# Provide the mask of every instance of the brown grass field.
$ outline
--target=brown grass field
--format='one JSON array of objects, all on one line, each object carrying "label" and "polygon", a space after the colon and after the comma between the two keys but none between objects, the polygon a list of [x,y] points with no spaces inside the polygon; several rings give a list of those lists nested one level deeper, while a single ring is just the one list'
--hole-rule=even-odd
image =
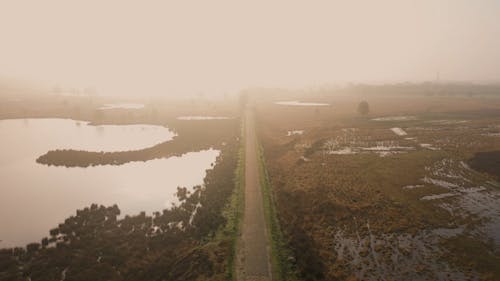
[{"label": "brown grass field", "polygon": [[[498,174],[491,172],[500,170],[493,157],[500,148],[500,97],[487,94],[450,94],[453,90],[425,91],[418,87],[409,94],[394,95],[399,89],[385,88],[389,93],[383,95],[377,87],[361,90],[341,90],[331,93],[316,90],[305,93],[268,90],[260,90],[255,101],[260,139],[263,146],[277,207],[279,220],[287,238],[288,245],[295,254],[294,258],[300,277],[304,280],[500,280],[500,190]],[[328,106],[286,106],[273,103],[287,100],[328,103]],[[368,101],[371,112],[366,116],[361,116],[355,111],[360,100]],[[475,156],[479,151],[491,156],[487,165]]]}]

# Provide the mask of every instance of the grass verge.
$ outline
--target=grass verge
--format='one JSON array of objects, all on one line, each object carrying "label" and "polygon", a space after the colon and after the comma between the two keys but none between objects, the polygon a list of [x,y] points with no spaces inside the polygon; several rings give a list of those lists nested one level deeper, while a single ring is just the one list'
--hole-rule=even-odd
[{"label": "grass verge", "polygon": [[271,238],[271,257],[273,280],[278,281],[294,281],[298,280],[297,274],[294,266],[292,262],[293,258],[293,254],[281,230],[276,211],[272,188],[266,166],[264,155],[264,151],[261,145],[259,145],[258,159],[259,163],[259,174],[263,197],[265,219]]},{"label": "grass verge", "polygon": [[216,236],[216,240],[221,241],[230,241],[231,245],[231,253],[228,260],[227,280],[236,280],[236,268],[235,263],[237,255],[237,242],[241,229],[241,223],[244,211],[244,195],[245,173],[245,152],[244,123],[242,126],[242,136],[240,142],[240,147],[238,153],[238,163],[235,172],[234,179],[235,187],[226,207],[223,212],[223,215],[226,220],[225,226],[219,230]]}]

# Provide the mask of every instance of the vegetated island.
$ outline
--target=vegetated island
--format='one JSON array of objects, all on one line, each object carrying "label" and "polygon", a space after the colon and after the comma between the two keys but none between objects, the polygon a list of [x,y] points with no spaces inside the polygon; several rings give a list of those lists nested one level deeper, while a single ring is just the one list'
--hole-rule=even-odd
[{"label": "vegetated island", "polygon": [[234,223],[231,211],[227,211],[229,199],[232,195],[235,187],[235,173],[238,161],[239,141],[233,133],[233,138],[222,149],[214,167],[207,171],[203,186],[197,186],[191,191],[184,187],[177,190],[177,196],[181,204],[149,216],[142,212],[137,215],[118,218],[120,211],[117,205],[107,207],[94,204],[76,212],[76,216],[71,216],[58,226],[50,231],[50,237],[43,238],[40,243],[31,243],[24,247],[0,249],[0,280],[162,280],[225,280],[231,276],[231,259],[233,252]]},{"label": "vegetated island", "polygon": [[96,152],[80,150],[66,149],[52,150],[41,156],[36,159],[37,163],[48,165],[72,167],[84,167],[100,165],[121,165],[129,162],[138,161],[146,161],[155,159],[182,155],[188,152],[199,151],[206,149],[213,148],[219,149],[231,140],[234,136],[233,132],[238,131],[239,119],[228,119],[226,120],[181,121],[173,122],[173,130],[178,134],[172,140],[164,142],[148,148],[138,150],[111,152]]}]

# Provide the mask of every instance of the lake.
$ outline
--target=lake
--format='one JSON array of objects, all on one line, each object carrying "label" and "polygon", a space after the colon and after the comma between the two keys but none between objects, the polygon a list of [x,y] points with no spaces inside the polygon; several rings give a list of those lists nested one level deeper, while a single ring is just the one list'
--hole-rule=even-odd
[{"label": "lake", "polygon": [[209,150],[187,153],[180,157],[174,157],[143,162],[133,162],[118,166],[107,165],[84,168],[73,168],[46,166],[35,162],[36,158],[50,150],[64,148],[82,149],[93,151],[118,151],[145,148],[171,139],[176,135],[165,127],[148,125],[112,125],[92,126],[86,122],[67,119],[14,119],[12,120],[0,120],[0,195],[0,247],[21,246],[29,242],[38,241],[43,237],[48,235],[48,231],[81,208],[88,206],[92,203],[107,205],[118,204],[123,214],[136,214],[143,210],[149,213],[161,210],[177,202],[175,195],[177,186],[191,187],[203,183],[206,172],[219,154],[218,150]]}]

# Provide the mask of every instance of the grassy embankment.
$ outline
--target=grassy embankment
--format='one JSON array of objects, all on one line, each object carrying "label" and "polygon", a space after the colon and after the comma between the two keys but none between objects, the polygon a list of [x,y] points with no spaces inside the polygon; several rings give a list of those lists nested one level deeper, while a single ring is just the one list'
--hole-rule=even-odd
[{"label": "grassy embankment", "polygon": [[298,279],[296,271],[292,261],[293,259],[293,254],[284,236],[279,223],[275,207],[275,203],[273,195],[272,188],[267,171],[264,155],[264,151],[261,145],[258,144],[259,149],[258,153],[260,182],[262,190],[265,217],[268,229],[270,233],[271,241],[271,259],[273,279],[277,281],[293,281]]},{"label": "grassy embankment", "polygon": [[241,228],[241,223],[244,211],[244,195],[245,173],[245,152],[244,121],[242,121],[241,131],[240,146],[238,153],[238,161],[234,176],[235,178],[234,182],[235,186],[227,205],[223,211],[223,215],[226,220],[226,224],[216,233],[216,240],[223,241],[223,240],[230,241],[231,245],[231,254],[228,258],[228,263],[227,280],[236,280],[236,268],[235,264],[237,253],[237,242]]}]

